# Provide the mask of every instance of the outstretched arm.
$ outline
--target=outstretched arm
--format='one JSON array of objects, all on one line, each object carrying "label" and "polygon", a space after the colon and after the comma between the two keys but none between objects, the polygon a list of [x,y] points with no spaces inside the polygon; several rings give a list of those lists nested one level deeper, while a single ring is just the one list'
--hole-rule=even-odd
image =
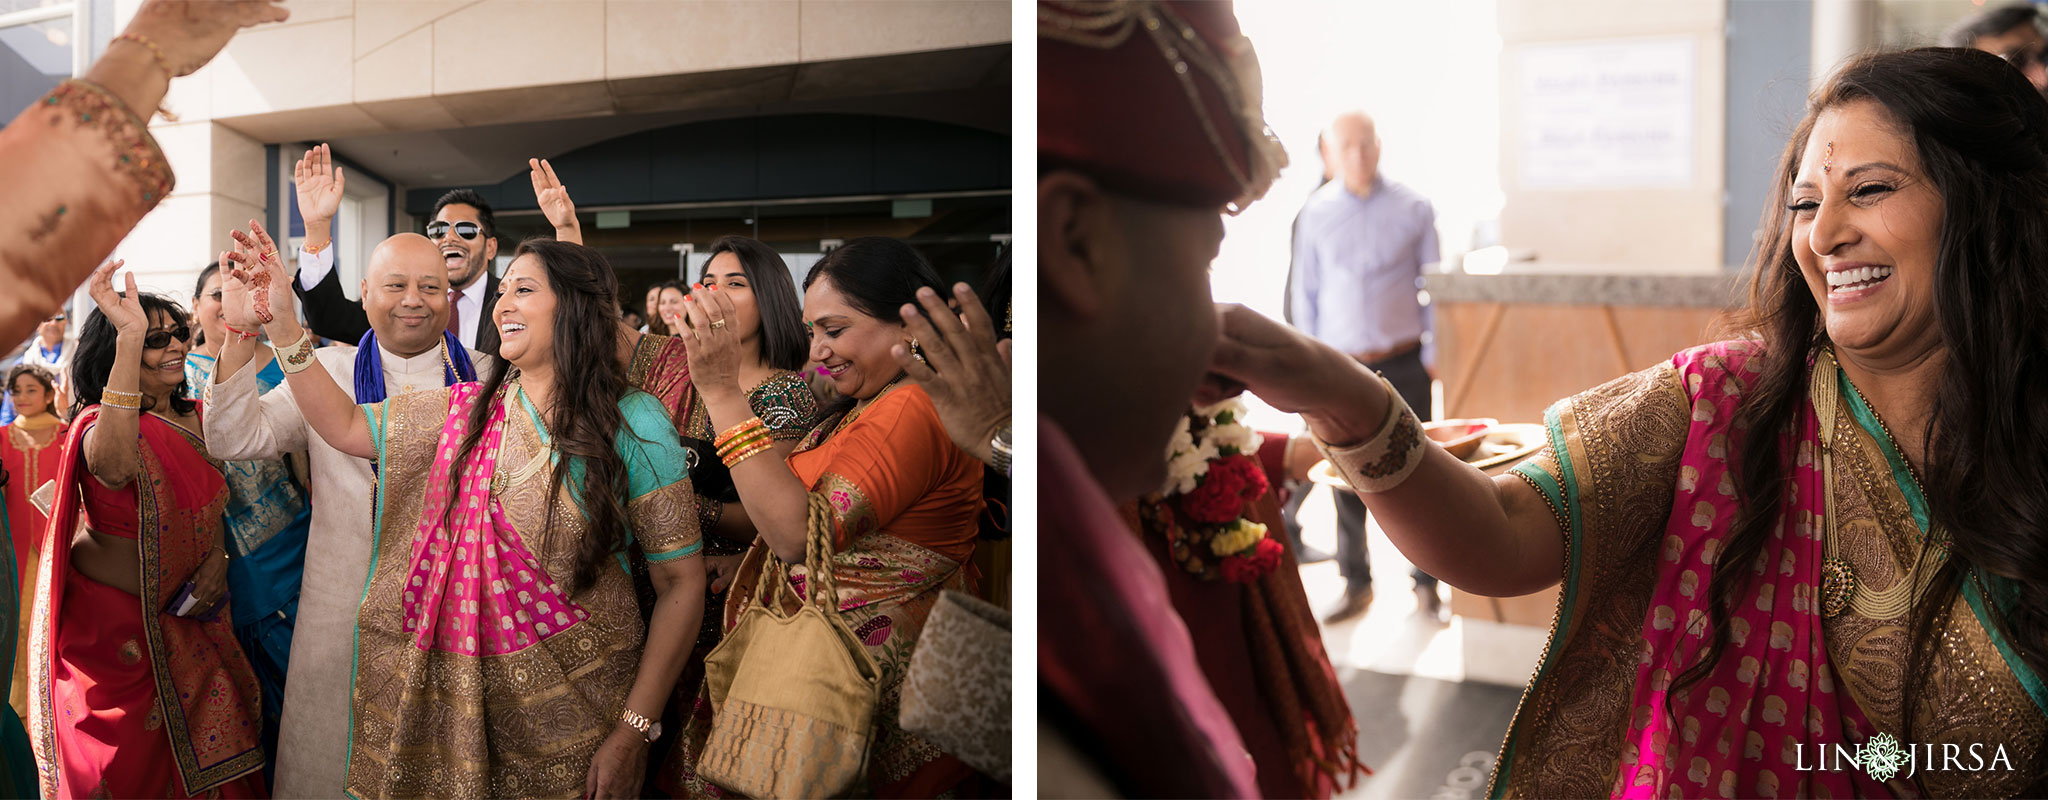
[{"label": "outstretched arm", "polygon": [[[251,220],[251,233],[233,231],[234,240],[257,253],[252,257],[238,250],[228,256],[237,263],[229,278],[242,284],[235,290],[248,296],[248,314],[268,319],[263,328],[279,351],[278,356],[303,417],[319,436],[336,450],[355,457],[369,459],[376,457],[368,421],[351,397],[338,385],[315,356],[309,333],[297,321],[293,307],[293,293],[287,284],[290,279],[276,255],[273,241],[258,221]],[[228,294],[228,285],[224,283],[224,303]]]},{"label": "outstretched arm", "polygon": [[[1434,444],[1425,444],[1414,472],[1392,489],[1360,495],[1385,532],[1415,566],[1467,591],[1492,597],[1529,594],[1555,584],[1563,573],[1563,532],[1534,488],[1512,474],[1492,478]],[[1335,451],[1369,441],[1380,433],[1390,405],[1398,401],[1372,372],[1344,354],[1240,305],[1218,306],[1221,334],[1203,403],[1246,388],[1280,410],[1300,413],[1314,435]]]},{"label": "outstretched arm", "polygon": [[144,215],[170,192],[175,177],[145,126],[165,95],[171,78],[191,73],[209,61],[241,27],[285,19],[288,11],[271,0],[151,0],[140,7],[121,37],[112,42],[82,80],[65,82],[26,109],[0,132],[0,186],[8,187],[0,209],[0,272],[7,276],[8,291],[0,294],[0,341],[15,342],[27,337],[36,324],[58,310]]}]

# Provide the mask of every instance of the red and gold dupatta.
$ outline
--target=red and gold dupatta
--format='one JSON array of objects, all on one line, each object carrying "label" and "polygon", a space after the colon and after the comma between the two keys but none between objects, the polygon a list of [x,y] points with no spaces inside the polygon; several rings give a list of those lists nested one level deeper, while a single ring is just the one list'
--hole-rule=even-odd
[{"label": "red and gold dupatta", "polygon": [[[90,607],[68,617],[64,601],[67,582],[102,586],[71,572],[69,538],[81,520],[84,482],[92,480],[83,462],[84,433],[97,421],[98,405],[85,410],[71,427],[57,479],[59,492],[42,548],[31,648],[31,684],[38,688],[31,704],[30,725],[44,796],[61,797],[100,792],[125,797],[163,796],[170,789],[194,796],[217,788],[236,793],[228,784],[260,771],[265,757],[259,746],[260,690],[253,671],[236,641],[226,609],[209,623],[164,612],[221,536],[226,487],[220,468],[195,435],[153,414],[143,414],[140,423],[140,471],[130,486],[118,491],[133,494],[142,571],[140,599],[119,595],[137,604],[133,610]],[[106,692],[71,691],[62,678],[80,667],[58,661],[60,646],[72,639],[104,638],[123,616],[139,616],[141,635],[120,645],[112,657],[124,665],[146,664],[152,675],[132,696],[116,697],[102,707],[76,708],[78,697],[106,698]],[[134,756],[167,747],[179,783],[170,785],[163,769],[149,769],[151,760]],[[95,722],[132,740],[80,734]],[[118,724],[128,717],[147,717],[142,728]]]}]

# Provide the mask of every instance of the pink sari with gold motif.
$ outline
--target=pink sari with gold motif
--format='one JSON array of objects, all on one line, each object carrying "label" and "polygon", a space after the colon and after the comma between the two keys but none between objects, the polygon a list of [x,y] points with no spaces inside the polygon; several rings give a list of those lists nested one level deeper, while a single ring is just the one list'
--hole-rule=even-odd
[{"label": "pink sari with gold motif", "polygon": [[[2027,791],[2042,763],[2048,688],[2006,648],[1994,619],[1997,578],[1970,575],[1941,634],[1947,641],[1912,709],[1903,703],[1906,616],[1867,620],[1853,609],[1824,619],[1818,601],[1828,495],[1833,492],[1845,556],[1862,580],[1880,591],[1898,580],[1928,522],[1925,499],[1883,428],[1842,378],[1843,411],[1825,432],[1808,404],[1783,452],[1792,463],[1781,521],[1755,563],[1746,598],[1729,622],[1731,641],[1707,678],[1673,693],[1673,679],[1709,645],[1709,588],[1718,554],[1737,514],[1737,406],[1753,375],[1752,343],[1728,342],[1683,351],[1665,363],[1559,402],[1546,413],[1550,447],[1514,471],[1545,497],[1566,535],[1567,573],[1551,640],[1505,741],[1491,796],[1715,797],[2006,796]],[[1903,739],[1903,715],[1913,715],[1916,744],[2004,745],[2013,770],[1899,769],[1895,775],[1833,760],[1837,745],[1852,753],[1883,735]],[[1815,452],[1824,434],[1834,446],[1836,485],[1827,486]]]}]

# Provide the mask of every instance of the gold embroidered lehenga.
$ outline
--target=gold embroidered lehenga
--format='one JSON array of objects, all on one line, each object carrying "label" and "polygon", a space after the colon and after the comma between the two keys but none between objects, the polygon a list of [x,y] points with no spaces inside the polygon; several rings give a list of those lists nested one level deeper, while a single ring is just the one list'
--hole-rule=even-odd
[{"label": "gold embroidered lehenga", "polygon": [[[366,406],[379,454],[378,521],[371,574],[358,622],[347,789],[353,796],[510,797],[574,797],[582,795],[592,755],[616,726],[641,659],[644,629],[625,558],[582,592],[566,595],[586,525],[578,502],[580,465],[575,465],[550,525],[544,519],[555,456],[539,416],[516,388],[498,396],[490,427],[468,460],[453,465],[454,450],[479,388],[474,383],[400,396]],[[615,442],[628,467],[630,532],[652,562],[695,556],[701,549],[691,488],[674,430],[654,397],[633,391],[619,402],[626,424]],[[451,471],[464,472],[451,515],[442,516]]]}]

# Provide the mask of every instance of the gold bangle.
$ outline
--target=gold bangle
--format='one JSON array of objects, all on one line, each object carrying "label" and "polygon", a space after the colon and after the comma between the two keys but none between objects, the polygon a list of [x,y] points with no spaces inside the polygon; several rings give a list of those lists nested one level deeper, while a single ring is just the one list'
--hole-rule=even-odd
[{"label": "gold bangle", "polygon": [[757,417],[750,418],[722,432],[715,437],[714,442],[715,446],[722,449],[735,440],[755,431],[766,430],[766,425]]},{"label": "gold bangle", "polygon": [[101,405],[107,407],[141,411],[143,394],[107,389],[102,389]]},{"label": "gold bangle", "polygon": [[764,428],[755,428],[740,434],[717,445],[716,450],[721,457],[727,454],[744,448],[758,442],[771,439],[770,433]]},{"label": "gold bangle", "polygon": [[293,343],[281,346],[273,344],[272,348],[277,357],[281,370],[287,374],[295,374],[309,368],[314,360],[311,334],[309,329],[302,329],[302,336]]},{"label": "gold bangle", "polygon": [[742,448],[728,455],[722,455],[721,459],[729,470],[736,468],[742,462],[754,456],[771,449],[772,443],[763,441],[756,444]]},{"label": "gold bangle", "polygon": [[146,47],[151,53],[156,63],[166,74],[167,81],[180,76],[171,69],[166,58],[160,48],[153,40],[146,36],[132,33],[124,33],[114,37],[113,42],[126,41],[131,41]]}]

